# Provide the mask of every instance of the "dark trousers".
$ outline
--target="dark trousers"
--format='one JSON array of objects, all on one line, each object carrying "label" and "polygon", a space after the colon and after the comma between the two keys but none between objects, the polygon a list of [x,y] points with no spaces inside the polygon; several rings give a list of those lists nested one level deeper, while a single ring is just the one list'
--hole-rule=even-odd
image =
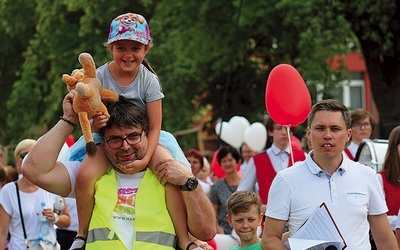
[{"label": "dark trousers", "polygon": [[57,240],[61,247],[61,250],[68,250],[71,246],[75,237],[76,237],[77,232],[76,231],[72,231],[60,229],[58,229],[56,230],[57,236]]}]

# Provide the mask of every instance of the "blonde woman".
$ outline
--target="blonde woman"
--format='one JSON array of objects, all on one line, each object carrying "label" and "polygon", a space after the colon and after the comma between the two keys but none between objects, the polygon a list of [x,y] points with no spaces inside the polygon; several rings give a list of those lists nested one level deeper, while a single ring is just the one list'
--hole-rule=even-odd
[{"label": "blonde woman", "polygon": [[[60,249],[56,239],[56,233],[53,225],[60,227],[67,227],[70,223],[70,219],[67,205],[60,214],[53,212],[53,204],[57,202],[61,197],[57,195],[48,192],[31,183],[28,179],[21,175],[17,182],[12,182],[5,184],[0,193],[0,246],[5,246],[8,232],[10,233],[11,237],[8,248],[11,249],[25,249],[29,246],[45,245],[52,249]],[[16,169],[20,173],[23,160],[37,141],[30,139],[24,139],[16,147],[14,152]],[[22,211],[22,216],[26,233],[27,245],[25,241],[24,231],[20,211]],[[45,235],[42,230],[45,224],[49,230]],[[39,215],[43,215],[43,223],[39,222]],[[44,203],[45,209],[42,208],[42,203]]]}]

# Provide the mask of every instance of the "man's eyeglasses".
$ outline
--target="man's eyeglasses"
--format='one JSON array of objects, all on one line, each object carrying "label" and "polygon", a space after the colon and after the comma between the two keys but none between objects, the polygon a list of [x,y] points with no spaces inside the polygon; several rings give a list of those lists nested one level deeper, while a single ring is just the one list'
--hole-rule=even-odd
[{"label": "man's eyeglasses", "polygon": [[123,141],[125,141],[131,146],[135,145],[141,142],[141,138],[143,133],[143,130],[140,134],[138,133],[133,133],[123,138],[121,137],[114,137],[107,140],[105,137],[106,142],[110,148],[116,149],[121,147],[123,145]]},{"label": "man's eyeglasses", "polygon": [[371,127],[371,124],[369,123],[356,123],[352,124],[352,127],[355,128],[363,128],[361,127],[367,128]]},{"label": "man's eyeglasses", "polygon": [[22,158],[20,159],[24,159],[24,157],[26,157],[28,153],[29,152],[27,152],[23,153],[19,154],[19,156]]}]

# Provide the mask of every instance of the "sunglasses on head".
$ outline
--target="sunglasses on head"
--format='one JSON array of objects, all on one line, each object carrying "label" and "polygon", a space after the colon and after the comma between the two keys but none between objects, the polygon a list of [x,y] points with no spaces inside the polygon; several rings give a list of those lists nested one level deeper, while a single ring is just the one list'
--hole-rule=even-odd
[{"label": "sunglasses on head", "polygon": [[21,159],[25,159],[23,158],[27,156],[26,155],[29,153],[27,152],[25,153],[21,153],[20,155]]}]

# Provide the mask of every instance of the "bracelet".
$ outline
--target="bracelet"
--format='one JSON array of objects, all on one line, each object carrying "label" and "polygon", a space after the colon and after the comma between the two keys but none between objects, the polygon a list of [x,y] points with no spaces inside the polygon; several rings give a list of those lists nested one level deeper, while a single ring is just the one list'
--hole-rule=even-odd
[{"label": "bracelet", "polygon": [[198,246],[195,242],[191,242],[186,246],[186,250],[189,250],[192,245],[194,245]]},{"label": "bracelet", "polygon": [[72,121],[68,119],[63,117],[64,116],[60,116],[60,118],[59,119],[63,121],[64,121],[72,126],[73,126],[74,130],[77,126],[78,125],[72,122]]},{"label": "bracelet", "polygon": [[56,224],[59,220],[59,215],[57,213],[53,213],[55,218],[54,217],[54,222],[53,220],[52,224]]}]

